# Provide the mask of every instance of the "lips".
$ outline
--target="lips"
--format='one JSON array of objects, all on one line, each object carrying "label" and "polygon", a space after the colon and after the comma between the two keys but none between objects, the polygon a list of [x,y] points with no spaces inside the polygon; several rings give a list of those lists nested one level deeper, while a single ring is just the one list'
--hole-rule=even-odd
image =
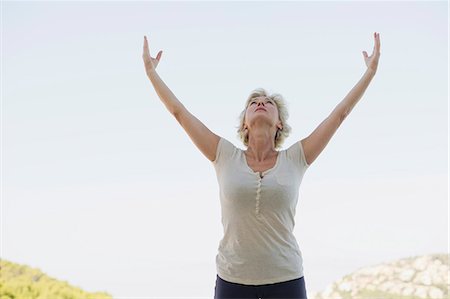
[{"label": "lips", "polygon": [[266,111],[266,109],[261,107],[260,107],[256,109],[255,112],[259,110],[263,110]]}]

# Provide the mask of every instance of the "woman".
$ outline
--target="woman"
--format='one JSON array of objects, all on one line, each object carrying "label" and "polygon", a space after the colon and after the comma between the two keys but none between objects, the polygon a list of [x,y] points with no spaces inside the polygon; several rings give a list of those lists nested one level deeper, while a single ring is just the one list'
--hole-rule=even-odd
[{"label": "woman", "polygon": [[288,115],[282,95],[276,94],[269,95],[263,88],[256,89],[251,93],[241,114],[238,136],[247,147],[245,151],[234,146],[230,141],[213,133],[204,124],[188,111],[165,84],[155,70],[161,58],[161,50],[154,59],[150,56],[147,38],[144,36],[143,58],[147,75],[161,100],[170,112],[185,130],[196,146],[214,164],[219,184],[224,236],[220,243],[216,261],[217,273],[214,299],[231,298],[307,298],[303,270],[301,252],[293,234],[295,210],[298,199],[298,190],[305,172],[323,150],[337,129],[362,96],[376,72],[380,55],[380,41],[379,34],[374,32],[375,43],[371,57],[363,50],[363,54],[367,69],[360,80],[324,121],[307,137],[295,143],[285,150],[276,151],[290,133],[290,128],[286,121]]}]

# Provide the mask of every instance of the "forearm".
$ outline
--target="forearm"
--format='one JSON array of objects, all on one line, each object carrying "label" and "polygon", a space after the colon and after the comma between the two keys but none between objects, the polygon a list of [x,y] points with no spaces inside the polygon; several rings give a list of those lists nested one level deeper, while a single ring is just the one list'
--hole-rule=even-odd
[{"label": "forearm", "polygon": [[368,86],[375,74],[375,72],[368,68],[362,77],[346,96],[336,107],[333,112],[337,113],[341,116],[341,120],[344,120],[351,111],[356,104],[361,98]]},{"label": "forearm", "polygon": [[153,71],[149,72],[148,76],[156,92],[159,97],[171,114],[175,115],[179,111],[183,105],[176,97],[160,77],[154,69]]}]

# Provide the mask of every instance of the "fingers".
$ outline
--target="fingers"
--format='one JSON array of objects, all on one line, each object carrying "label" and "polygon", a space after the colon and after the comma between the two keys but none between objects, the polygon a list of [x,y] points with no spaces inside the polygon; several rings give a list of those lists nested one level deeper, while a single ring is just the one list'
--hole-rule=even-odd
[{"label": "fingers", "polygon": [[144,34],[144,44],[143,48],[144,50],[144,56],[147,56],[148,54],[148,58],[155,60],[159,61],[162,55],[163,50],[160,50],[155,58],[152,58],[150,55],[149,50],[147,37]]},{"label": "fingers", "polygon": [[377,37],[377,47],[379,51],[380,48],[380,36],[378,32]]},{"label": "fingers", "polygon": [[379,33],[375,33],[375,44],[378,46],[380,43],[380,38]]},{"label": "fingers", "polygon": [[147,49],[148,49],[148,42],[146,36],[144,36],[144,50]]},{"label": "fingers", "polygon": [[374,45],[372,54],[373,53],[379,53],[380,47],[380,42],[379,33],[375,32],[374,33]]},{"label": "fingers", "polygon": [[144,35],[144,40],[143,51],[144,55],[147,54],[149,54],[148,43],[146,38]]},{"label": "fingers", "polygon": [[367,62],[368,59],[372,59],[373,57],[377,57],[375,58],[378,59],[378,55],[380,54],[379,50],[380,48],[380,44],[379,33],[375,32],[374,33],[374,45],[373,50],[370,56],[367,55],[369,54],[365,51],[362,51],[364,58]]}]

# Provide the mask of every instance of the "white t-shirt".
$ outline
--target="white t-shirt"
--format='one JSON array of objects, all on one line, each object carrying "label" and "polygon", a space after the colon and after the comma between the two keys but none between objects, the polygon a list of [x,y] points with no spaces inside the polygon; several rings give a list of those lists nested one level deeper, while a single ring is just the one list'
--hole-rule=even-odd
[{"label": "white t-shirt", "polygon": [[222,220],[224,235],[219,245],[216,260],[217,275],[226,281],[250,285],[256,285],[276,283],[299,278],[303,276],[303,264],[302,255],[293,232],[295,223],[294,219],[298,200],[300,183],[306,170],[309,166],[306,162],[301,142],[296,142],[287,149],[278,151],[278,155],[275,166],[262,173],[262,179],[259,172],[255,172],[248,166],[244,151],[238,148],[225,138],[221,137],[218,146],[215,159],[212,163],[215,168],[219,185]]}]

